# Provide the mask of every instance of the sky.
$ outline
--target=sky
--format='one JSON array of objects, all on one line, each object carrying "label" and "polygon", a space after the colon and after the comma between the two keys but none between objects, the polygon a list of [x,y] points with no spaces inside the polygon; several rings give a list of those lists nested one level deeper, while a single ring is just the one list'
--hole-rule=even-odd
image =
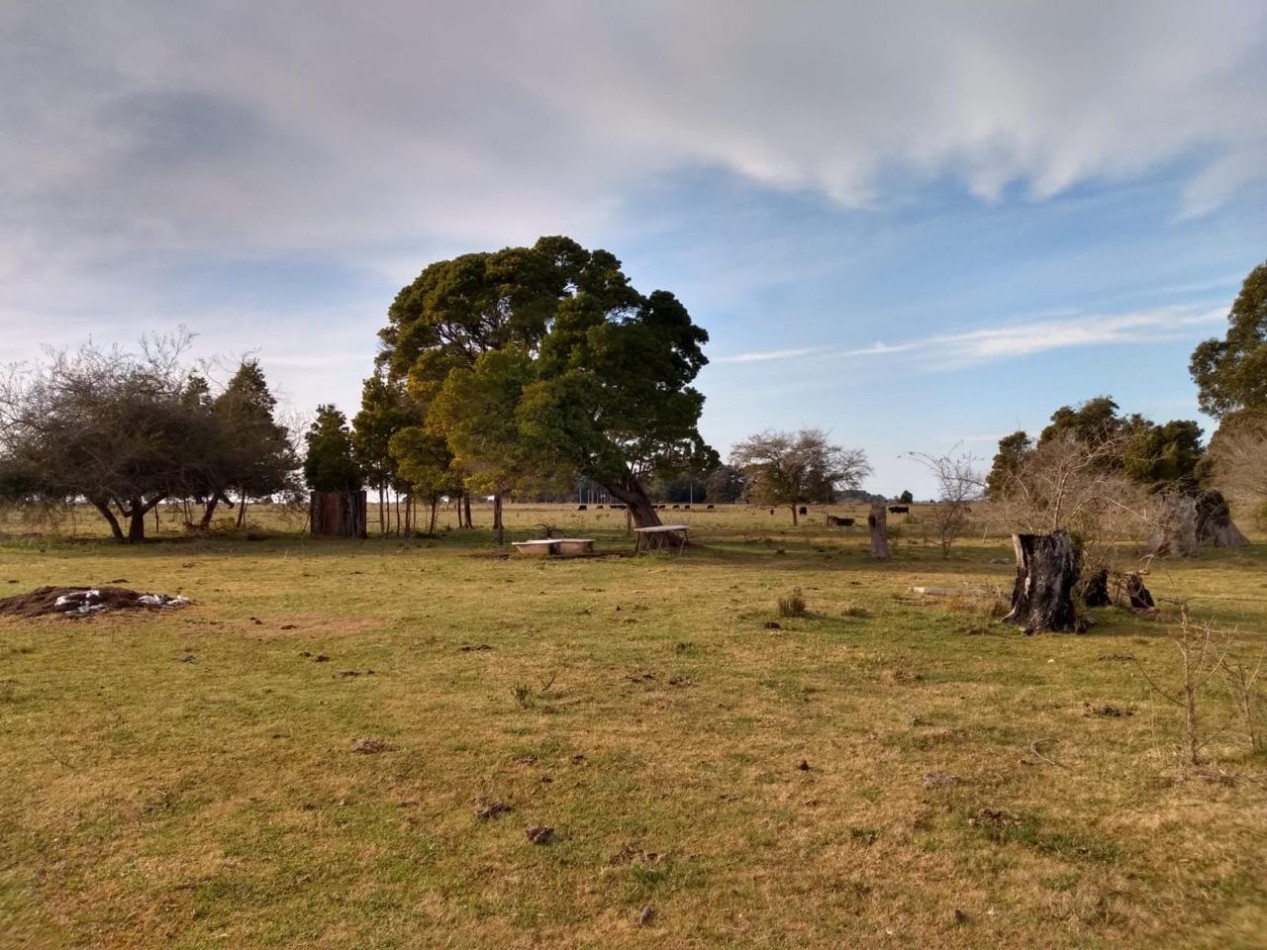
[{"label": "sky", "polygon": [[935,481],[908,453],[972,453],[988,465],[999,438],[1021,427],[1035,434],[1055,409],[1103,394],[1153,419],[1200,418],[1186,365],[1196,342],[1222,333],[1241,280],[1267,257],[1267,8],[1261,0],[976,0],[972,2],[809,0],[522,0],[172,3],[161,0],[3,0],[0,4],[0,363],[41,360],[47,348],[136,343],[142,335],[191,329],[197,358],[254,356],[294,419],[331,402],[353,415],[393,296],[432,261],[562,234],[616,254],[639,291],[672,290],[709,334],[701,432],[725,457],[735,441],[765,429],[817,428],[870,456],[869,490],[931,496]]}]

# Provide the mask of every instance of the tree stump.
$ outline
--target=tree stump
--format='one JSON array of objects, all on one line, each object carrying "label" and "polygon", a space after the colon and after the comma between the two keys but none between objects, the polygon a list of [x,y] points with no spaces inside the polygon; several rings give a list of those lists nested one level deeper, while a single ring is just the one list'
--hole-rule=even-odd
[{"label": "tree stump", "polygon": [[1087,625],[1077,614],[1073,594],[1081,572],[1080,555],[1065,532],[1059,531],[1049,535],[1018,534],[1013,536],[1017,567],[1017,575],[1011,602],[1012,608],[1003,621],[1021,627],[1026,634],[1048,631],[1082,633]]},{"label": "tree stump", "polygon": [[1108,568],[1100,568],[1088,577],[1082,585],[1082,598],[1085,605],[1090,608],[1095,608],[1111,606],[1112,602],[1108,587],[1109,573]]},{"label": "tree stump", "polygon": [[1196,534],[1198,543],[1215,547],[1239,547],[1248,545],[1248,539],[1231,520],[1229,505],[1222,494],[1215,490],[1209,490],[1201,493],[1196,500]]},{"label": "tree stump", "polygon": [[1196,498],[1186,494],[1165,495],[1157,502],[1160,506],[1156,519],[1157,526],[1148,543],[1148,553],[1158,557],[1195,557],[1197,553],[1197,529],[1198,519]]},{"label": "tree stump", "polygon": [[885,559],[889,558],[889,551],[887,535],[887,510],[884,502],[873,503],[867,520],[870,531],[870,553],[872,558]]}]

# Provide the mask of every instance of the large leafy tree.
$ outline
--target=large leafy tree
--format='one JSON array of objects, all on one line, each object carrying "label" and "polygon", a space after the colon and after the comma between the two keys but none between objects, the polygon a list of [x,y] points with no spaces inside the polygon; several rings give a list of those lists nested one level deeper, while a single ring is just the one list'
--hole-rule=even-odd
[{"label": "large leafy tree", "polygon": [[805,429],[795,433],[768,430],[736,443],[731,453],[730,464],[743,472],[747,480],[751,501],[768,505],[787,505],[791,508],[793,525],[798,524],[798,507],[805,503],[834,501],[837,490],[856,489],[871,471],[864,451],[830,444],[825,433],[816,429]]},{"label": "large leafy tree", "polygon": [[1223,339],[1208,339],[1197,346],[1191,357],[1190,372],[1198,388],[1198,399],[1201,410],[1221,420],[1241,411],[1267,410],[1267,262],[1256,267],[1246,278],[1228,316],[1228,331]]},{"label": "large leafy tree", "polygon": [[[392,378],[405,379],[431,434],[442,434],[470,477],[508,484],[511,477],[568,468],[601,484],[628,507],[640,527],[659,523],[642,482],[656,473],[712,467],[716,458],[696,429],[704,397],[690,385],[706,362],[701,349],[708,337],[671,293],[659,290],[646,297],[631,287],[616,257],[603,250],[588,251],[566,237],[547,237],[530,247],[467,255],[428,266],[413,283],[402,290],[391,307],[379,359]],[[486,417],[491,398],[503,414],[496,422]]]}]

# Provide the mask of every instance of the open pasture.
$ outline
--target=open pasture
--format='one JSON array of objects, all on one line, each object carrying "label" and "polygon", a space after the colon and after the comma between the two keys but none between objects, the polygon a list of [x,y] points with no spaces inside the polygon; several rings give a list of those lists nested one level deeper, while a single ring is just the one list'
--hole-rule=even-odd
[{"label": "open pasture", "polygon": [[[0,622],[0,945],[124,947],[1261,946],[1267,939],[1267,758],[1252,752],[1224,679],[1212,676],[1200,696],[1205,765],[1183,764],[1181,714],[1146,681],[1174,689],[1180,673],[1172,607],[1152,619],[1106,608],[1089,634],[1024,636],[994,620],[1011,584],[1010,545],[1000,534],[960,541],[947,561],[921,530],[920,508],[894,519],[894,558],[881,564],[867,558],[866,528],[826,528],[821,508],[794,530],[787,509],[665,510],[665,521],[690,521],[694,543],[684,554],[632,557],[622,512],[572,506],[508,506],[509,541],[538,537],[543,522],[619,556],[550,560],[498,556],[486,531],[443,530],[438,539],[318,541],[283,531],[271,512],[252,513],[266,540],[168,539],[136,547],[11,530],[0,544],[0,597],[48,584],[109,584],[193,597],[187,609]],[[1148,586],[1228,633],[1234,655],[1251,662],[1267,644],[1266,553],[1260,546],[1154,566]],[[962,587],[960,597],[920,598],[913,586]],[[798,587],[806,609],[800,616],[779,613]],[[80,514],[75,531],[96,535],[97,524]]]}]

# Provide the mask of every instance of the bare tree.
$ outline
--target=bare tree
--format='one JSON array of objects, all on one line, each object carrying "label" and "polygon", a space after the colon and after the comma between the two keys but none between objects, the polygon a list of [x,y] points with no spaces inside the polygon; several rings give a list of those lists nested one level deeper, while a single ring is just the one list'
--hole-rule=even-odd
[{"label": "bare tree", "polygon": [[961,452],[958,443],[945,455],[937,456],[920,452],[907,453],[908,457],[918,462],[931,472],[938,482],[939,490],[938,501],[925,515],[937,533],[944,558],[949,556],[952,545],[967,529],[972,504],[985,496],[986,476],[979,466],[981,460],[967,452]]},{"label": "bare tree", "polygon": [[732,451],[730,465],[743,471],[748,483],[749,498],[759,504],[791,506],[793,526],[798,524],[798,507],[804,503],[831,501],[838,490],[858,487],[871,470],[864,451],[830,444],[825,433],[817,429],[805,429],[795,433],[769,430],[739,442]]},{"label": "bare tree", "polygon": [[[0,495],[24,503],[67,504],[86,499],[107,522],[116,541],[143,541],[146,515],[166,499],[212,499],[223,496],[231,486],[259,495],[270,493],[274,484],[284,486],[290,458],[282,429],[269,422],[269,454],[241,421],[241,413],[219,412],[207,380],[182,359],[192,337],[183,331],[173,336],[144,338],[138,353],[87,345],[76,351],[53,351],[41,365],[11,368],[0,380]],[[262,399],[269,400],[260,375]],[[265,483],[264,470],[276,477]]]},{"label": "bare tree", "polygon": [[1221,434],[1211,446],[1210,454],[1213,465],[1213,482],[1226,494],[1236,502],[1260,508],[1267,502],[1267,424],[1246,426],[1226,435]]}]

